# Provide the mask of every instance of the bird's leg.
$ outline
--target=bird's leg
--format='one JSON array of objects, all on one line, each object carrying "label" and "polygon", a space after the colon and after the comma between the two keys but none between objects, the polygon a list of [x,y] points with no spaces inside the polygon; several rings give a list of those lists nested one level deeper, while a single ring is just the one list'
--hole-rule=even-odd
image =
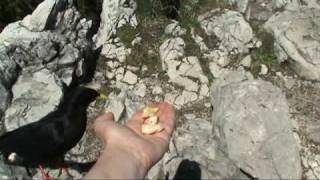
[{"label": "bird's leg", "polygon": [[29,167],[26,166],[24,167],[26,171],[28,176],[32,178],[34,174],[30,172],[30,171]]},{"label": "bird's leg", "polygon": [[54,179],[50,177],[47,171],[46,173],[42,165],[39,165],[39,169],[40,169],[42,175],[42,179],[45,180],[51,180]]},{"label": "bird's leg", "polygon": [[59,173],[58,177],[60,177],[63,171],[67,174],[68,177],[73,177],[70,173],[67,166],[64,164],[60,164],[59,167]]}]

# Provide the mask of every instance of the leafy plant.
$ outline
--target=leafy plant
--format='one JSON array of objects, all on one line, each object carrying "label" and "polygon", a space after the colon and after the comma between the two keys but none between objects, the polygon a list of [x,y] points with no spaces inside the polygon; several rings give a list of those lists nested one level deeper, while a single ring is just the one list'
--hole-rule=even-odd
[{"label": "leafy plant", "polygon": [[131,26],[132,25],[126,24],[121,27],[117,29],[117,37],[119,37],[121,41],[122,42],[127,46],[131,46],[131,43],[134,39],[138,33],[138,30]]},{"label": "leafy plant", "polygon": [[262,48],[260,48],[255,51],[255,58],[262,63],[270,65],[271,64],[275,64],[276,62],[276,57],[273,51],[270,52]]}]

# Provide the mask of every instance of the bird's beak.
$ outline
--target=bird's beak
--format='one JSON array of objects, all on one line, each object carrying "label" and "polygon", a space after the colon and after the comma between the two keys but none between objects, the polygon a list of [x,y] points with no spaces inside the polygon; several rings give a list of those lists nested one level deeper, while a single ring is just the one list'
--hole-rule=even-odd
[{"label": "bird's beak", "polygon": [[100,94],[96,99],[97,100],[105,100],[103,101],[107,100],[107,96],[101,93]]}]

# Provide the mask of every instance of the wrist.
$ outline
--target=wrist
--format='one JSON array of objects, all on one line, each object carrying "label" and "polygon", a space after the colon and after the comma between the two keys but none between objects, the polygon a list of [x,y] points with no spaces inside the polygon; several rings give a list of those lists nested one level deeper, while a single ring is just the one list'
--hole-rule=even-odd
[{"label": "wrist", "polygon": [[105,148],[105,149],[100,156],[96,163],[91,172],[87,174],[86,178],[91,179],[95,179],[95,177],[102,177],[105,179],[143,179],[145,176],[148,170],[146,163],[143,160],[138,152],[133,152],[132,149],[125,149],[121,147],[113,146]]},{"label": "wrist", "polygon": [[112,145],[108,147],[106,147],[101,156],[106,159],[105,162],[109,159],[113,159],[115,163],[116,162],[120,162],[118,163],[123,166],[120,168],[121,169],[123,174],[123,170],[128,171],[126,170],[131,170],[129,174],[135,175],[134,176],[130,178],[137,177],[144,178],[148,170],[147,166],[142,157],[140,152],[136,152],[135,149],[131,149],[120,146]]}]

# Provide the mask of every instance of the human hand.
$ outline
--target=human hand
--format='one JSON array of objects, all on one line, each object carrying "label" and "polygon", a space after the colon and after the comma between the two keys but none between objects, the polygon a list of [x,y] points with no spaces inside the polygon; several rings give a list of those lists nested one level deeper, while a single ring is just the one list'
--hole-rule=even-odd
[{"label": "human hand", "polygon": [[[105,147],[100,159],[99,157],[100,162],[96,164],[96,169],[103,171],[104,168],[98,166],[105,166],[112,158],[115,162],[120,161],[128,166],[125,170],[134,171],[138,171],[138,174],[134,174],[130,173],[127,177],[122,177],[125,174],[117,173],[116,165],[113,161],[112,171],[114,175],[106,174],[110,178],[143,178],[149,169],[158,161],[159,161],[164,154],[168,149],[170,139],[175,126],[175,111],[172,105],[161,101],[160,103],[153,105],[159,108],[157,115],[161,124],[163,125],[164,129],[163,131],[150,135],[142,134],[141,127],[144,120],[142,116],[144,112],[141,110],[135,113],[125,126],[115,123],[114,118],[112,113],[107,113],[97,118],[95,122],[95,130],[97,135],[103,140]],[[91,177],[98,177],[96,176],[88,176]],[[131,161],[134,164],[130,164]],[[93,174],[89,172],[88,174]]]}]

